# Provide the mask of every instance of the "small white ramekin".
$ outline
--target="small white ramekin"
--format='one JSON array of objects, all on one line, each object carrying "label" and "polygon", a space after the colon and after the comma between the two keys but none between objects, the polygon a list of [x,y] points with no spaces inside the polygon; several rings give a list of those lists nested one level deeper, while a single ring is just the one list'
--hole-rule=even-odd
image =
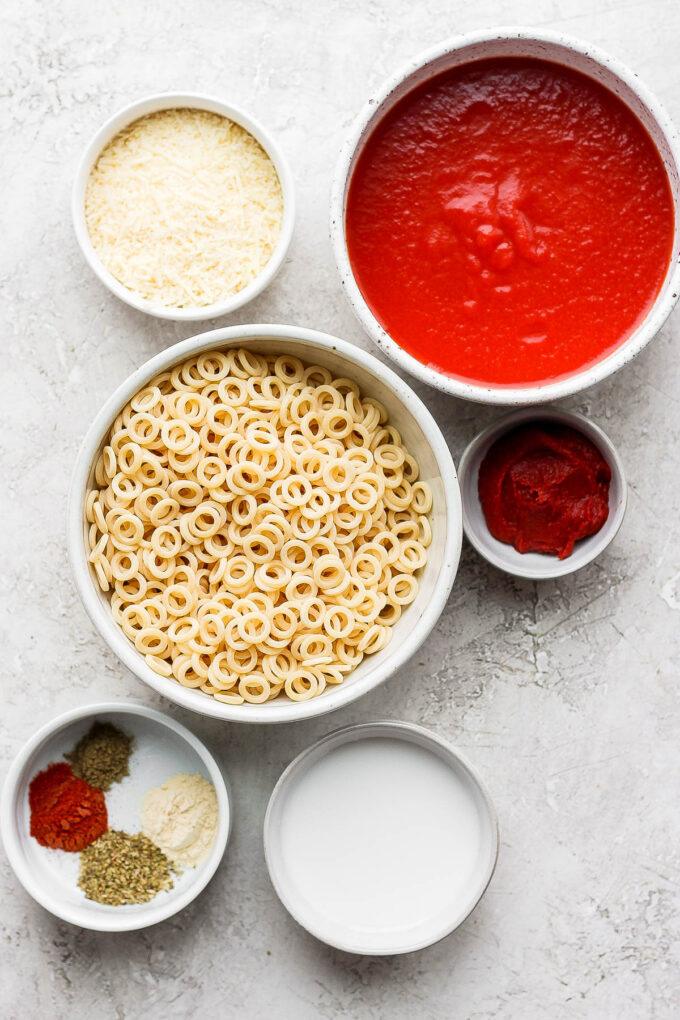
[{"label": "small white ramekin", "polygon": [[[607,377],[633,359],[659,331],[677,301],[680,290],[680,144],[676,130],[660,103],[633,72],[617,60],[594,46],[557,33],[511,27],[480,30],[448,40],[416,56],[390,77],[365,104],[354,122],[339,159],[332,186],[330,222],[331,238],[342,285],[353,311],[371,339],[403,369],[432,386],[457,397],[483,403],[503,405],[523,405],[555,400],[583,390]],[[382,327],[366,303],[354,277],[348,255],[345,232],[345,211],[347,194],[354,167],[366,141],[385,114],[413,88],[441,72],[471,61],[500,56],[536,57],[565,65],[592,77],[618,96],[637,115],[657,147],[667,172],[673,196],[675,219],[673,251],[666,276],[655,302],[640,326],[614,351],[600,362],[557,381],[525,386],[493,386],[468,382],[448,375],[422,363],[398,345]]]},{"label": "small white ramekin", "polygon": [[[212,754],[191,731],[165,714],[137,703],[111,701],[84,705],[58,716],[43,726],[27,741],[12,763],[4,785],[0,807],[0,829],[5,850],[15,874],[27,892],[48,911],[67,922],[96,931],[129,931],[146,927],[171,917],[193,901],[209,882],[222,860],[231,828],[230,800],[224,777]],[[175,886],[146,903],[114,907],[86,899],[76,884],[78,854],[43,848],[30,836],[28,788],[33,777],[75,744],[95,720],[109,721],[133,737],[133,753],[130,763],[130,775],[105,793],[110,823],[119,828],[110,806],[131,798],[123,813],[130,817],[130,831],[139,831],[139,821],[135,824],[138,797],[178,772],[201,773],[213,784],[217,795],[219,815],[217,832],[211,852],[203,862],[175,877]]]},{"label": "small white ramekin", "polygon": [[[366,352],[336,337],[301,327],[277,325],[230,326],[195,336],[168,348],[140,367],[106,400],[87,433],[77,457],[69,499],[68,518],[68,550],[77,589],[90,618],[105,641],[131,671],[161,695],[188,709],[223,720],[251,723],[278,723],[310,718],[343,707],[389,678],[407,662],[428,636],[444,608],[457,571],[462,539],[460,492],[455,468],[446,442],[436,422],[414,391],[391,369]],[[390,423],[399,430],[408,449],[420,464],[421,476],[433,489],[432,541],[419,581],[419,593],[394,627],[391,641],[382,651],[366,657],[344,682],[307,701],[295,702],[281,698],[266,704],[227,705],[199,690],[189,689],[152,671],[113,619],[107,597],[100,591],[90,565],[86,546],[87,528],[84,510],[87,491],[92,482],[94,467],[113,421],[129,399],[153,377],[196,354],[212,349],[221,350],[241,346],[261,352],[285,353],[329,368],[336,377],[348,377],[357,382],[364,396],[374,396],[387,408]]]},{"label": "small white ramekin", "polygon": [[[198,93],[162,93],[148,96],[125,107],[109,119],[96,133],[86,148],[77,170],[72,193],[72,215],[76,236],[85,260],[96,275],[114,294],[129,305],[158,318],[179,321],[195,321],[215,318],[233,312],[260,294],[277,274],[285,258],[292,236],[295,217],[295,199],[292,176],[288,162],[278,144],[259,122],[242,110],[215,97]],[[275,250],[260,274],[238,293],[207,306],[176,307],[160,305],[147,300],[119,282],[102,263],[91,242],[85,218],[85,194],[90,173],[102,151],[118,132],[143,116],[162,110],[187,107],[208,111],[227,118],[243,127],[257,140],[273,162],[281,184],[284,207],[282,228]]]},{"label": "small white ramekin", "polygon": [[[466,536],[475,549],[491,564],[512,575],[536,580],[557,578],[572,573],[589,563],[602,553],[618,533],[624,518],[627,502],[627,488],[622,462],[612,442],[599,427],[582,415],[550,407],[533,407],[511,413],[478,434],[467,447],[460,461],[459,472],[463,510],[463,525]],[[601,529],[595,534],[577,542],[571,555],[561,560],[557,556],[532,552],[520,553],[511,545],[494,538],[488,529],[478,493],[478,478],[480,466],[492,444],[503,435],[519,426],[540,422],[541,420],[571,427],[585,435],[598,449],[610,467],[612,474],[609,495],[609,514]]]}]

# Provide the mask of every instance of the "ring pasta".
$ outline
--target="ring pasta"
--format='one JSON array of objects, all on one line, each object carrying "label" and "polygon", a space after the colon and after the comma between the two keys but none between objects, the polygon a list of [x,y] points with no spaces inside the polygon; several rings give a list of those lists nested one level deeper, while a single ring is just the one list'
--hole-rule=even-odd
[{"label": "ring pasta", "polygon": [[158,376],[137,393],[114,421],[94,470],[94,486],[88,491],[85,505],[90,563],[101,590],[109,593],[112,616],[154,672],[229,704],[262,703],[278,697],[307,701],[342,681],[364,658],[385,648],[402,613],[415,598],[431,540],[432,493],[381,404],[362,395],[354,382],[289,356],[269,357],[243,349],[203,353]]}]

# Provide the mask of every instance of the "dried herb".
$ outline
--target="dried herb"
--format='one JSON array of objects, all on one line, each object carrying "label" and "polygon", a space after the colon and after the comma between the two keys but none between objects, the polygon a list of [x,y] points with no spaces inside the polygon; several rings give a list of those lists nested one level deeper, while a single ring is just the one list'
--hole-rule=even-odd
[{"label": "dried herb", "polygon": [[141,833],[131,835],[121,831],[110,829],[81,853],[78,884],[88,899],[114,906],[147,902],[155,897],[158,892],[172,888],[173,880],[171,873],[173,869],[167,857],[154,843]]},{"label": "dried herb", "polygon": [[113,784],[129,774],[129,759],[132,748],[132,739],[112,724],[95,721],[87,734],[83,736],[74,749],[64,756],[71,764],[73,773],[91,785],[105,791]]}]

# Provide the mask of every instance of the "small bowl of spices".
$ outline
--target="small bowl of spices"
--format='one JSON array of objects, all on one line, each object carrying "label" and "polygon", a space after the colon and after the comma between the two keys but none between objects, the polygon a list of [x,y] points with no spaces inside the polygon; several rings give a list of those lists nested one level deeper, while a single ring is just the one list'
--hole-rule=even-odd
[{"label": "small bowl of spices", "polygon": [[29,740],[12,764],[4,788],[0,814],[3,842],[10,862],[21,884],[41,905],[63,920],[94,930],[121,931],[142,928],[172,916],[195,898],[208,883],[223,857],[230,831],[230,807],[226,785],[218,764],[204,745],[186,728],[160,712],[136,704],[114,702],[77,708],[48,723]]},{"label": "small bowl of spices", "polygon": [[478,552],[493,565],[513,575],[536,580],[556,578],[573,572],[594,560],[616,536],[622,523],[627,503],[627,490],[622,462],[612,442],[599,427],[582,415],[548,407],[533,407],[507,415],[477,435],[464,451],[459,468],[465,535]]}]

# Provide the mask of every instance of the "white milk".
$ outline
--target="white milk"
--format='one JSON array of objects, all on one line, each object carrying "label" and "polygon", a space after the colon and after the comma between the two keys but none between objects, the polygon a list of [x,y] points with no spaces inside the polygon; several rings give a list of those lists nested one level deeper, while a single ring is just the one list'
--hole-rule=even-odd
[{"label": "white milk", "polygon": [[283,875],[290,895],[306,901],[305,912],[342,929],[367,934],[414,932],[440,918],[449,918],[466,905],[479,874],[482,832],[476,791],[464,772],[457,772],[438,755],[405,739],[369,737],[338,746],[294,778],[281,805],[279,842]]}]

